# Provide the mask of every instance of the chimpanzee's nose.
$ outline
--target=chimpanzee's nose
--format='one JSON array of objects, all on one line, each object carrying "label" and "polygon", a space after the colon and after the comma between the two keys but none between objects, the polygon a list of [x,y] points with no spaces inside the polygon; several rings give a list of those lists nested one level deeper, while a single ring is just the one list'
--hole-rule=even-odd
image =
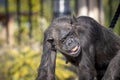
[{"label": "chimpanzee's nose", "polygon": [[66,43],[68,46],[72,46],[74,41],[74,40],[70,38],[71,39],[68,39]]}]

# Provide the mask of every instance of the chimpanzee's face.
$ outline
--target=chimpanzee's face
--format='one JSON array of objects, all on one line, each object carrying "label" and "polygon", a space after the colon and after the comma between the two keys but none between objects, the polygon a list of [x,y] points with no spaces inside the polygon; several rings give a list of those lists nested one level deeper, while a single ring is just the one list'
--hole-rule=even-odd
[{"label": "chimpanzee's face", "polygon": [[51,33],[50,34],[54,40],[54,43],[53,43],[58,51],[60,51],[62,54],[67,55],[74,57],[76,57],[80,54],[81,48],[79,39],[77,35],[77,33],[72,27],[70,24],[63,24],[61,25],[60,25],[51,29]]}]

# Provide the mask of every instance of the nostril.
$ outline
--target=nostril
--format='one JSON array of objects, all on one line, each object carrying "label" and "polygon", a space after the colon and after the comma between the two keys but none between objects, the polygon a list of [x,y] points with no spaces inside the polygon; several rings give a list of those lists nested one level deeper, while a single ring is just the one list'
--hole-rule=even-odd
[{"label": "nostril", "polygon": [[68,43],[68,46],[71,46],[71,43]]},{"label": "nostril", "polygon": [[73,40],[69,41],[67,45],[70,46],[72,46],[73,41],[71,41]]},{"label": "nostril", "polygon": [[74,43],[74,39],[72,38],[68,38],[68,40],[67,38],[65,42],[67,46],[72,46]]}]

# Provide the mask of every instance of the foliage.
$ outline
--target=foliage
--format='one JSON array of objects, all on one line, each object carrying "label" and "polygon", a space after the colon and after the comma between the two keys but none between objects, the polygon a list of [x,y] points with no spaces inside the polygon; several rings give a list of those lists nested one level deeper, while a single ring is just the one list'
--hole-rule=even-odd
[{"label": "foliage", "polygon": [[[5,50],[4,54],[0,54],[0,80],[35,80],[36,75],[37,73],[37,69],[39,65],[40,59],[39,52],[38,52],[27,46],[17,49],[10,48]],[[65,63],[61,57],[61,56],[59,53],[56,63],[57,61],[56,68],[57,68],[56,71],[56,76],[57,80],[66,80],[68,78],[72,77],[74,78],[75,76],[76,75],[67,68],[64,67],[67,65],[63,64]],[[71,64],[68,65],[66,66],[71,66],[69,65]]]},{"label": "foliage", "polygon": [[15,38],[15,40],[18,44],[18,37],[22,37],[21,40],[22,43],[25,44],[23,43],[28,43],[29,38],[28,34],[29,32],[28,27],[24,24],[22,24],[20,28],[16,30],[14,34]]},{"label": "foliage", "polygon": [[[45,18],[44,20],[41,18],[39,18],[35,16],[33,16],[33,19],[31,24],[32,26],[32,30],[31,35],[32,33],[32,39],[34,42],[38,42],[42,43],[43,37],[43,32],[46,27],[47,25],[48,27],[48,23]],[[16,30],[14,34],[15,40],[18,44],[18,36],[22,37],[21,38],[21,42],[22,44],[26,44],[30,43],[31,38],[30,40],[29,35],[30,31],[29,33],[30,29],[29,31],[30,27],[29,24],[30,26],[29,22],[25,21],[27,22],[21,22],[21,26],[19,29],[19,26],[17,30]],[[39,19],[38,21],[36,20]]]},{"label": "foliage", "polygon": [[71,79],[69,78],[75,79],[76,75],[73,71],[70,70],[70,68],[75,69],[70,65],[72,64],[65,64],[65,60],[63,60],[63,58],[61,54],[58,54],[58,57],[56,61],[57,65],[56,66],[56,74],[57,78],[56,76],[57,80],[62,80]]},{"label": "foliage", "polygon": [[[116,10],[117,10],[118,5],[120,2],[119,0],[113,1],[115,0],[102,0],[103,2],[104,11],[105,19],[105,26],[109,27],[107,26],[109,26],[114,15]],[[120,23],[120,18],[118,18],[118,20],[115,26],[114,31],[115,32],[119,35],[120,35],[120,25],[119,21]],[[110,6],[111,6],[111,7],[110,8]]]},{"label": "foliage", "polygon": [[38,52],[35,51],[30,49],[29,47],[23,47],[23,48],[19,50],[13,49],[7,49],[5,53],[2,55],[0,55],[0,64],[1,62],[0,69],[1,74],[0,79],[3,80],[31,80],[29,79],[34,80],[36,73],[37,70],[36,70],[38,66],[39,65],[37,61],[39,61],[39,57],[37,56],[39,56]]},{"label": "foliage", "polygon": [[[5,48],[2,50],[5,51],[1,54],[2,51],[0,51],[0,80],[34,80],[36,76],[37,72],[37,69],[39,65],[40,59],[40,53],[32,48],[31,49],[30,45],[28,46],[23,46],[20,48],[9,48],[7,49]],[[44,8],[43,15],[46,21],[45,21],[40,17],[40,12],[41,8],[39,0],[31,0],[32,2],[32,8],[33,12],[37,12],[39,13],[31,16],[32,18],[33,33],[33,38],[36,43],[36,41],[42,43],[43,33],[45,27],[49,25],[47,21],[51,22],[50,21],[52,18],[52,1],[50,0],[43,0],[44,2]],[[74,75],[76,75],[73,71],[75,70],[70,70],[74,68],[69,64],[66,65],[64,60],[60,53],[58,56],[56,62],[56,79],[59,80],[65,80],[71,78],[75,78],[76,76]],[[119,0],[113,1],[115,0],[101,0],[103,1],[105,17],[105,25],[108,26],[109,26],[111,20],[114,14],[116,9],[117,9],[117,5],[119,4]],[[28,15],[25,16],[21,15],[21,25],[20,29],[22,40],[22,44],[26,44],[30,42],[28,41],[30,40],[28,35],[29,33],[28,16]],[[21,12],[28,12],[28,1],[30,0],[21,0],[21,9],[20,7]],[[18,0],[8,0],[9,2],[9,12],[16,12],[16,1]],[[114,31],[120,35],[120,17],[114,29]],[[72,14],[74,14],[74,10],[73,8],[75,8],[74,1],[75,0],[72,0],[71,2],[72,8],[73,10]],[[16,43],[17,41],[19,32],[17,28],[17,30],[14,35],[16,38]],[[0,12],[3,12],[5,8],[4,6],[0,6]],[[110,9],[109,2],[113,3],[112,4],[112,9]],[[0,40],[0,47],[2,43],[6,41]],[[111,12],[111,16],[109,15]]]}]

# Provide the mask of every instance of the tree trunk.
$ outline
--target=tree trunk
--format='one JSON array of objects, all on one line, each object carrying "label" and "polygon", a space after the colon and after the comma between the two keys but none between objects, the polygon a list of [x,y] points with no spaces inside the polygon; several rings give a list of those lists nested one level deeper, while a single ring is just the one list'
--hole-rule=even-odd
[{"label": "tree trunk", "polygon": [[104,22],[103,19],[104,17],[103,12],[102,1],[100,0],[77,0],[77,6],[78,4],[77,9],[78,9],[77,16],[89,16],[93,18],[100,23],[104,24],[102,23]]}]

